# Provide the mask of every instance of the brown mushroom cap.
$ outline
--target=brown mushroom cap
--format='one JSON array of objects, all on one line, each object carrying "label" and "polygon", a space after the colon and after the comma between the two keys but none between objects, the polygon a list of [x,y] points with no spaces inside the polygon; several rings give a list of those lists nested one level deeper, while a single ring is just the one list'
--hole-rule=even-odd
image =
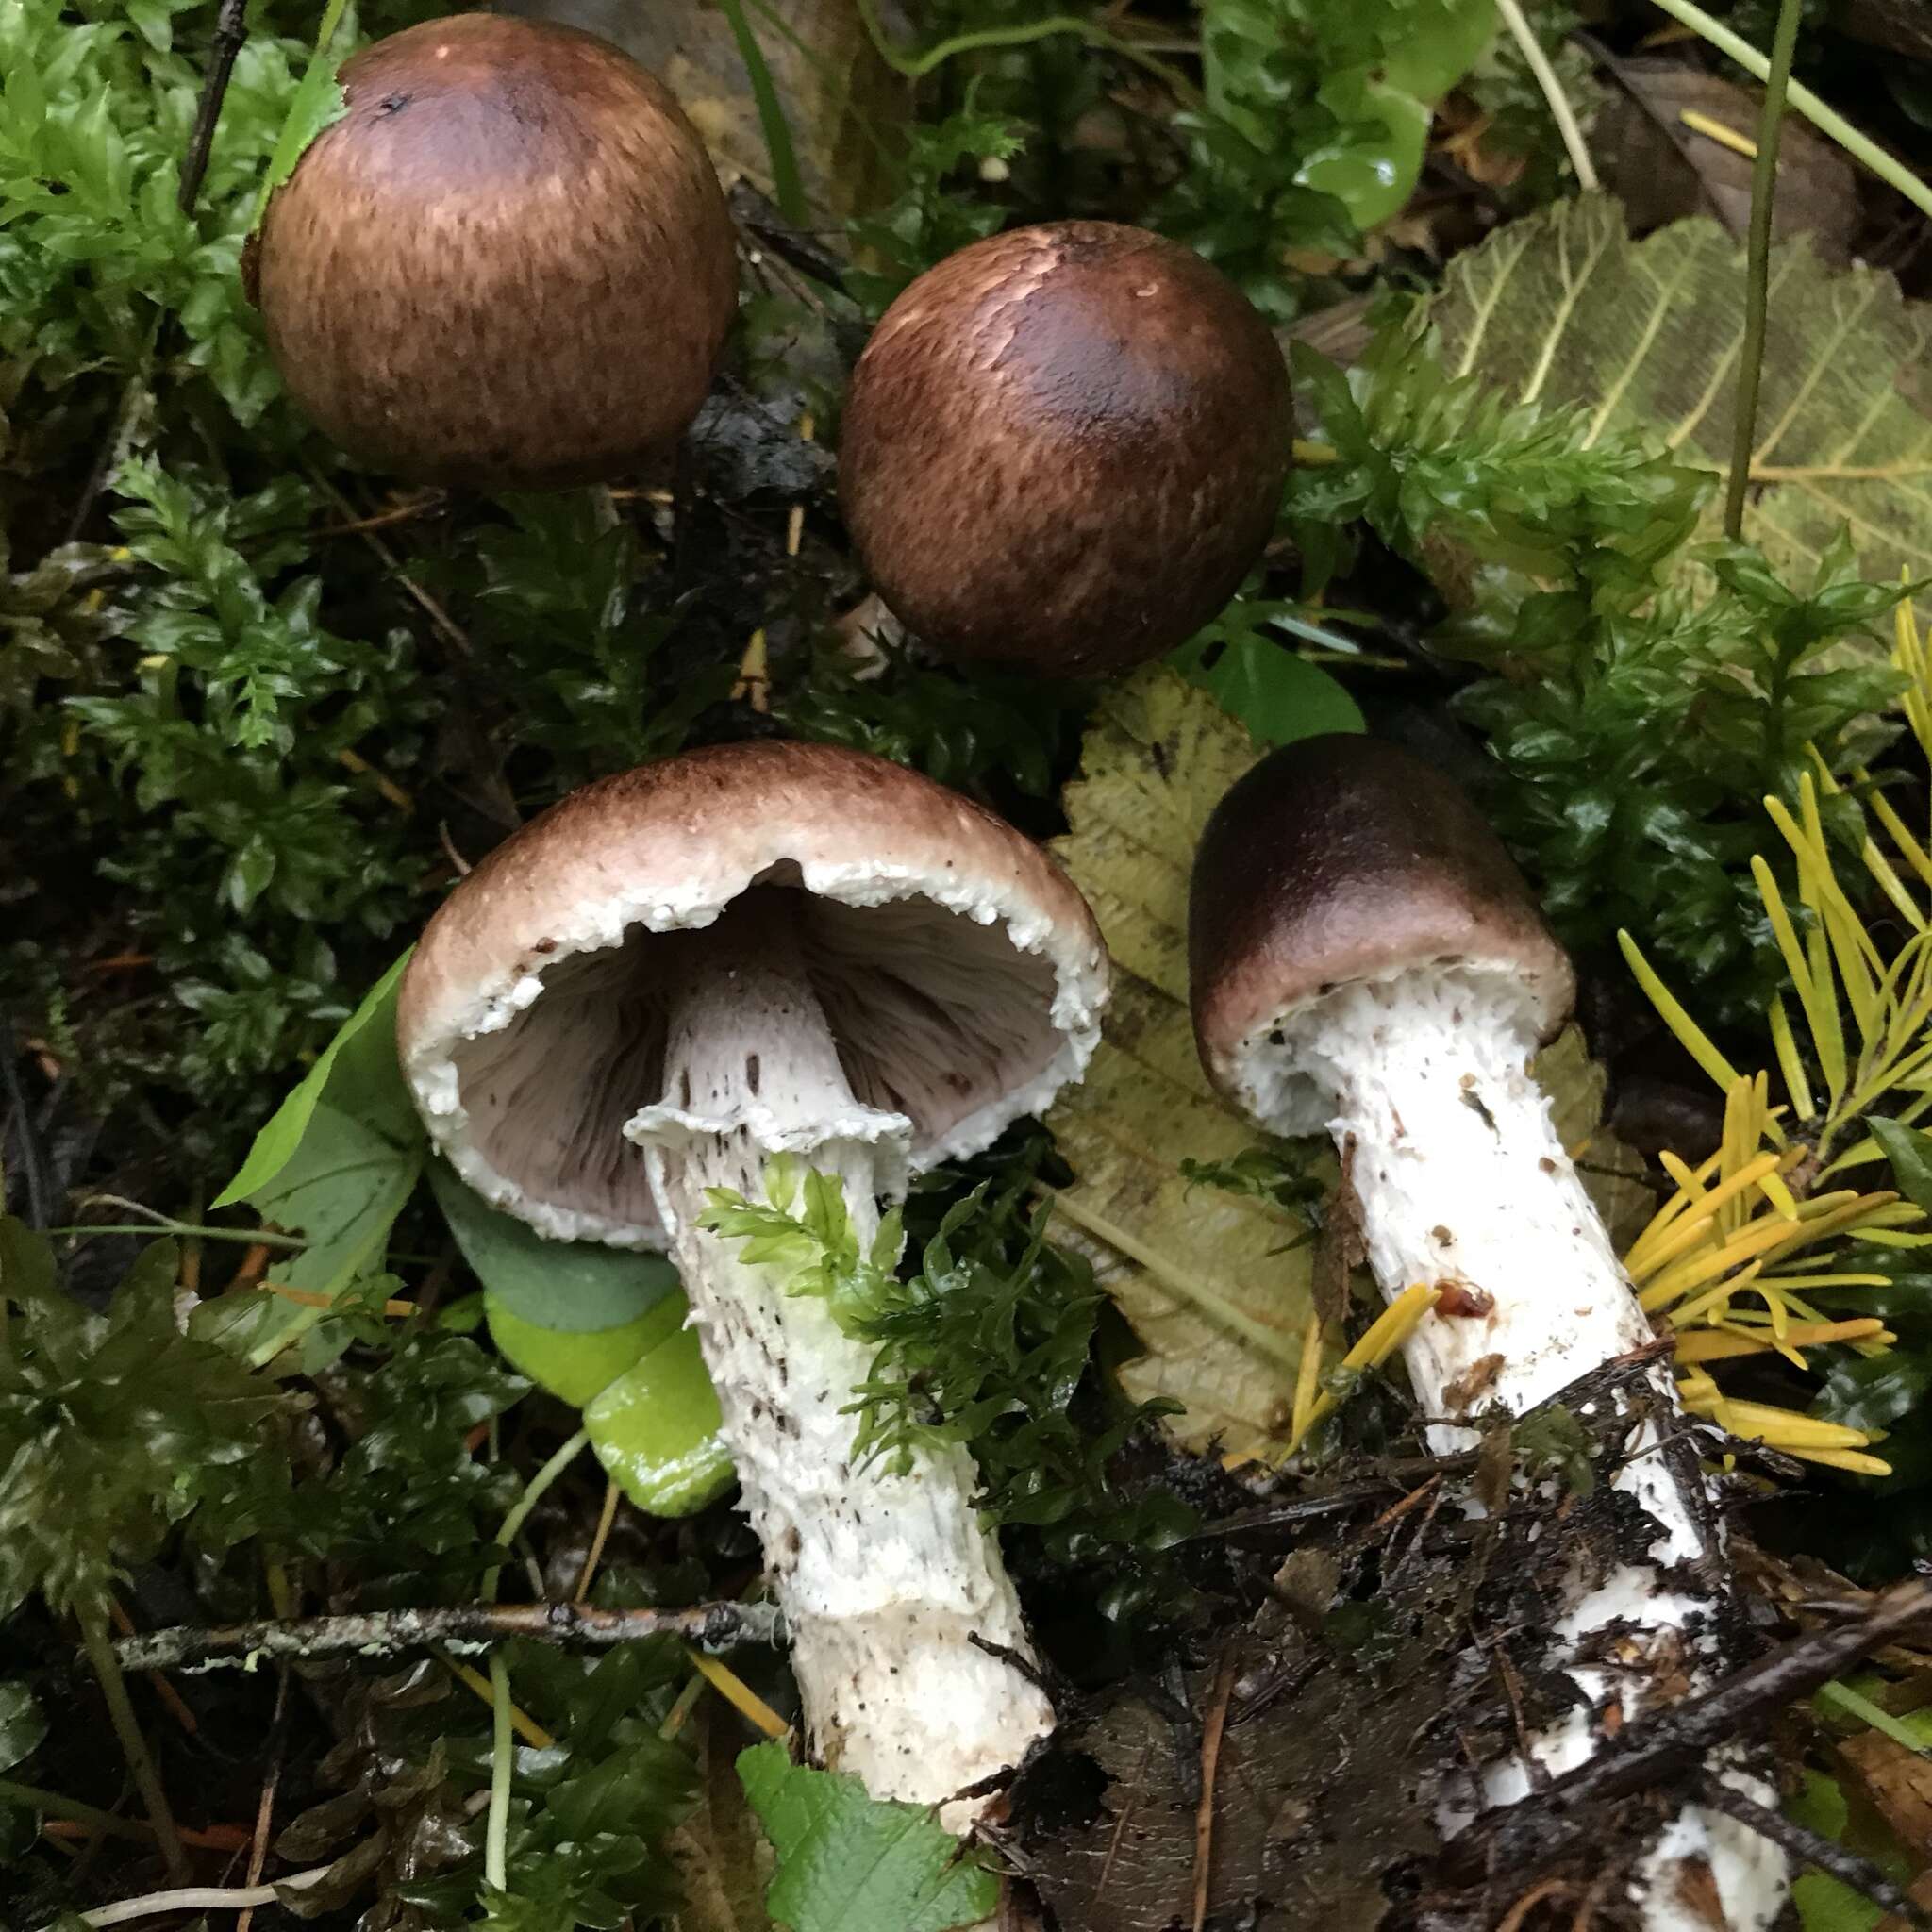
[{"label": "brown mushroom cap", "polygon": [[1236,288],[1194,252],[1143,230],[1103,223],[1070,222],[1015,230],[963,249],[915,280],[889,308],[856,367],[842,422],[840,481],[845,521],[878,591],[899,619],[942,653],[1060,675],[1118,672],[1169,650],[1218,612],[1259,557],[1274,525],[1292,442],[1285,361],[1265,323]]},{"label": "brown mushroom cap", "polygon": [[861,1104],[909,1117],[913,1165],[980,1148],[1080,1073],[1096,1041],[1108,974],[1097,928],[1081,894],[1039,846],[976,806],[915,773],[866,753],[822,745],[767,741],[694,751],[586,786],[514,834],[470,873],[431,919],[402,980],[397,1041],[405,1073],[432,1137],[474,1189],[549,1234],[647,1248],[663,1245],[641,1151],[623,1137],[625,1120],[662,1099],[665,1029],[677,985],[708,969],[705,927],[753,885],[796,889],[800,956],[833,1030],[846,1079]]},{"label": "brown mushroom cap", "polygon": [[1193,1017],[1200,1058],[1218,1088],[1240,1107],[1251,1108],[1251,1060],[1275,1028],[1341,987],[1433,966],[1496,974],[1509,985],[1544,1038],[1563,1024],[1574,997],[1574,974],[1507,851],[1464,793],[1436,768],[1395,745],[1352,734],[1328,734],[1284,745],[1256,765],[1222,799],[1204,832],[1191,876],[1189,941]]},{"label": "brown mushroom cap", "polygon": [[674,443],[702,405],[736,307],[735,242],[723,195],[699,137],[665,87],[615,46],[574,28],[475,12],[425,22],[360,51],[341,69],[348,113],[322,132],[268,205],[251,272],[275,360],[296,401],[325,433],[363,462],[414,479],[493,488],[541,488],[611,478]]}]

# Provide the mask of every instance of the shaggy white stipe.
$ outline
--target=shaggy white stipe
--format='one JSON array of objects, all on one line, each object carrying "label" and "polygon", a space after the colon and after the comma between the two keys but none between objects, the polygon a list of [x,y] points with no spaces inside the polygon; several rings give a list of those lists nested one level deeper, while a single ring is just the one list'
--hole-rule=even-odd
[{"label": "shaggy white stipe", "polygon": [[[936,1804],[1018,1759],[1054,1722],[1047,1699],[1023,1673],[972,1641],[1030,1656],[1017,1596],[972,1503],[977,1473],[962,1447],[922,1456],[906,1475],[853,1463],[853,1390],[871,1375],[873,1350],[845,1337],[818,1299],[788,1295],[768,1271],[741,1264],[736,1244],[698,1228],[711,1187],[762,1199],[766,1160],[783,1151],[840,1178],[862,1252],[878,1229],[878,1197],[903,1189],[909,1122],[858,1102],[846,1081],[822,1008],[767,908],[750,902],[728,916],[741,933],[683,992],[673,1012],[664,1065],[667,1101],[638,1113],[624,1131],[641,1149],[723,1411],[723,1427],[788,1625],[812,1752],[828,1767],[858,1774],[874,1796]],[[971,1800],[941,1809],[942,1820],[963,1830],[980,1807]]]},{"label": "shaggy white stipe", "polygon": [[[1241,1074],[1245,1091],[1275,1105],[1278,1126],[1304,1125],[1309,1084],[1326,1096],[1329,1130],[1348,1162],[1373,1272],[1390,1299],[1418,1280],[1444,1288],[1443,1303],[1420,1324],[1405,1353],[1407,1369],[1438,1454],[1470,1446],[1477,1437],[1463,1422],[1493,1404],[1522,1413],[1598,1366],[1652,1341],[1652,1332],[1526,1068],[1536,1039],[1528,1005],[1500,973],[1427,968],[1339,989],[1247,1043]],[[1624,1566],[1576,1595],[1553,1634],[1577,1642],[1616,1624],[1624,1669],[1577,1664],[1568,1671],[1596,1708],[1617,1696],[1627,1719],[1643,1708],[1648,1652],[1684,1662],[1693,1686],[1715,1660],[1705,1623],[1710,1604],[1641,1568]],[[1733,1932],[1763,1932],[1779,1914],[1789,1884],[1785,1856],[1727,1818],[1689,1807],[1668,1824],[1641,1868],[1635,1892],[1646,1932],[1688,1932],[1692,1866],[1707,1863]],[[1660,1527],[1649,1554],[1661,1565],[1707,1555],[1699,1513],[1678,1490],[1646,1423],[1633,1440],[1634,1457],[1613,1480],[1639,1499]],[[1557,1774],[1593,1756],[1600,1739],[1588,1714],[1574,1711],[1532,1742],[1536,1759]],[[1507,1804],[1530,1789],[1526,1767],[1513,1761],[1487,1774],[1483,1800]],[[1738,1755],[1720,1753],[1712,1762],[1743,1790],[1773,1802]],[[1651,1377],[1659,1397],[1674,1407],[1674,1383],[1662,1366]],[[1443,1824],[1454,1829],[1471,1815],[1445,1793]]]}]

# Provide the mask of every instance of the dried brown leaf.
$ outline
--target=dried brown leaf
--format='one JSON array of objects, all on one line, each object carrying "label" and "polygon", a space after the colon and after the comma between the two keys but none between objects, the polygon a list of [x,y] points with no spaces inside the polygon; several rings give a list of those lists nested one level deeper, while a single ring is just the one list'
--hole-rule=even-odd
[{"label": "dried brown leaf", "polygon": [[[1626,91],[1600,116],[1592,137],[1607,185],[1624,199],[1633,227],[1644,231],[1690,215],[1715,214],[1732,235],[1742,239],[1749,226],[1754,159],[1684,120],[1687,112],[1716,124],[1755,143],[1760,103],[1757,94],[1696,67],[1660,58],[1617,62],[1614,72]],[[1781,240],[1803,232],[1813,237],[1821,258],[1838,267],[1849,262],[1861,210],[1853,166],[1838,148],[1793,117],[1782,129],[1773,233]]]}]

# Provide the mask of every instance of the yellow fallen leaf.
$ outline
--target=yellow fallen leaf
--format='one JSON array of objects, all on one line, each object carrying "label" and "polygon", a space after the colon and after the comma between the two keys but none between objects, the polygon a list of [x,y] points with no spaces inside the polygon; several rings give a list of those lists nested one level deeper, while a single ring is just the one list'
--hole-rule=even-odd
[{"label": "yellow fallen leaf", "polygon": [[1224,1163],[1269,1142],[1219,1105],[1196,1058],[1187,1002],[1186,902],[1193,852],[1208,812],[1258,754],[1243,729],[1208,696],[1164,669],[1150,668],[1105,699],[1086,740],[1081,775],[1065,794],[1071,831],[1057,849],[1094,908],[1118,971],[1105,1038],[1083,1083],[1061,1095],[1048,1121],[1077,1180],[1058,1197],[1058,1233],[1084,1248],[1147,1351],[1122,1376],[1133,1396],[1169,1395],[1185,1405],[1172,1427],[1182,1443],[1245,1456],[1286,1445],[1303,1335],[1308,1324],[1312,1253],[1307,1223],[1267,1199],[1187,1180],[1180,1162]]}]

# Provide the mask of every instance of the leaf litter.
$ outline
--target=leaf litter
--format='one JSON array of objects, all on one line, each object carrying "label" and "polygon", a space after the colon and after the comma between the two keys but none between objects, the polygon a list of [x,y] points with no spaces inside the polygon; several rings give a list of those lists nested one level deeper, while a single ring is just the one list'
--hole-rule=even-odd
[{"label": "leaf litter", "polygon": [[[1481,1812],[1474,1782],[1580,1700],[1553,1629],[1578,1588],[1626,1565],[1655,1573],[1656,1523],[1609,1480],[1628,1455],[1646,1407],[1648,1351],[1597,1370],[1524,1417],[1490,1416],[1479,1451],[1446,1458],[1414,1456],[1412,1441],[1342,1449],[1316,1470],[1274,1482],[1262,1502],[1203,1533],[1234,1549],[1228,1584],[1208,1603],[1172,1666],[1064,1703],[1060,1730],[1018,1774],[992,1839],[1053,1907],[1063,1932],[1228,1932],[1330,1924],[1356,1932],[1491,1927],[1521,1906],[1520,1925],[1566,1924],[1587,1896],[1604,1926],[1628,1923],[1624,1880],[1664,1816],[1694,1796],[1695,1760],[1681,1760],[1570,1810],[1541,1812],[1535,1800],[1485,1812],[1463,1836],[1444,1835],[1444,1811]],[[1608,1625],[1599,1649],[1625,1683],[1647,1674],[1652,1721],[1688,1688],[1680,1656],[1666,1648],[1639,1660]],[[1708,1637],[1734,1665],[1762,1646],[1733,1595]],[[1621,1735],[1622,1701],[1613,1695],[1591,1721],[1607,1740]],[[1204,1752],[1223,1688],[1227,1694],[1217,1750]]]}]

